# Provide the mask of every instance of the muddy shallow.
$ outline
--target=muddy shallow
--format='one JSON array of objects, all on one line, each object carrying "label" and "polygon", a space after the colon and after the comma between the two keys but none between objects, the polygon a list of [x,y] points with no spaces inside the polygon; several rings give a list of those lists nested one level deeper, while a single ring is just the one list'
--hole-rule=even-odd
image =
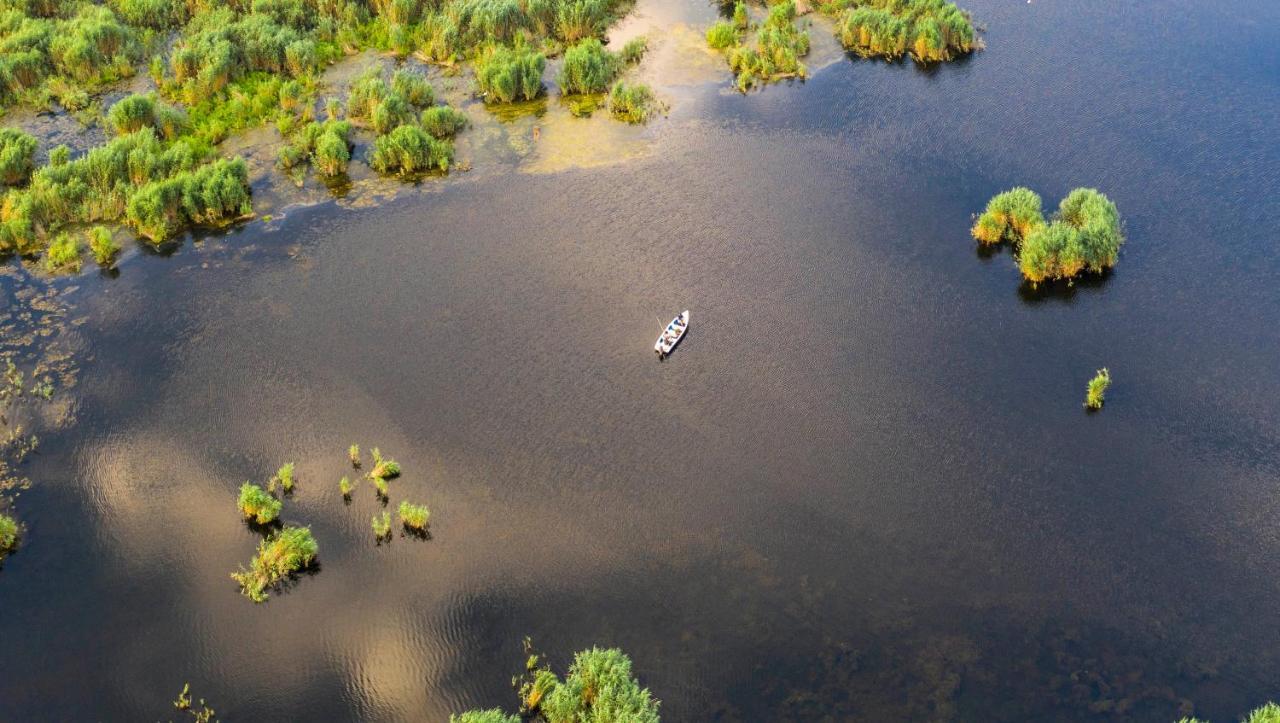
[{"label": "muddy shallow", "polygon": [[[456,175],[388,193],[382,203],[304,204],[167,254],[131,253],[115,278],[90,273],[54,285],[75,326],[73,420],[52,431],[25,471],[34,482],[18,501],[31,538],[0,570],[0,719],[163,719],[185,681],[227,720],[440,720],[467,707],[513,707],[524,634],[563,668],[573,651],[596,643],[626,648],[669,720],[1172,720],[1189,713],[1225,721],[1277,694],[1280,632],[1271,610],[1280,577],[1280,361],[1277,147],[1273,139],[1278,8],[1257,0],[1225,9],[1178,1],[1147,7],[976,1],[989,49],[962,63],[932,69],[844,59],[814,70],[812,78],[744,96],[730,90],[728,72],[693,71],[658,89],[672,104],[668,118],[632,132],[645,151],[628,155],[603,116],[576,127],[553,105],[510,125],[541,130],[533,149]],[[1117,270],[1103,279],[1029,292],[1006,255],[980,256],[966,235],[971,213],[1012,184],[1029,184],[1053,203],[1075,185],[1097,185],[1120,205],[1129,239]],[[234,512],[235,489],[294,459],[300,481],[283,517],[314,529],[321,566],[260,607],[241,597],[227,574],[250,559],[256,539]],[[368,520],[380,508],[366,484],[346,506],[336,490],[350,443],[380,447],[405,466],[391,493],[432,507],[431,539],[374,544]],[[636,18],[687,30],[696,37],[715,9],[641,2]],[[662,320],[689,307],[694,327],[666,363],[649,352]],[[1105,364],[1116,380],[1102,413],[1081,409],[1085,380]],[[470,144],[498,146],[521,134],[476,124]],[[602,151],[617,162],[567,161]],[[652,61],[681,54],[658,45]]]}]

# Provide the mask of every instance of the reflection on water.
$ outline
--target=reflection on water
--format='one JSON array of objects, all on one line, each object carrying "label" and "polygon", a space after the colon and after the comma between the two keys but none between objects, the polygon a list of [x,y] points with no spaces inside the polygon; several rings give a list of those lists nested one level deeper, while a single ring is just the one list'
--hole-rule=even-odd
[{"label": "reflection on water", "polygon": [[[74,425],[51,435],[31,465],[22,507],[33,537],[0,574],[0,720],[160,718],[186,680],[228,720],[430,719],[472,707],[515,706],[508,680],[521,669],[525,634],[563,670],[573,651],[597,644],[624,647],[670,720],[1171,720],[1188,713],[1224,721],[1276,694],[1278,630],[1266,612],[1277,595],[1280,446],[1276,255],[1276,149],[1258,127],[1280,107],[1266,74],[1280,9],[1257,1],[1231,10],[1175,1],[1157,21],[1128,7],[974,2],[989,48],[970,62],[922,72],[909,64],[839,62],[798,83],[744,96],[728,90],[728,71],[658,88],[674,100],[670,117],[635,133],[647,149],[604,165],[554,162],[596,142],[608,118],[548,120],[558,109],[469,129],[475,171],[388,192],[370,207],[358,177],[343,205],[277,206],[274,218],[185,245],[170,257],[131,256],[118,277],[76,279],[80,375]],[[1076,185],[1097,185],[1120,205],[1129,238],[1116,273],[1023,303],[1011,257],[975,258],[968,223],[993,192],[1024,183],[1055,197]],[[313,527],[324,569],[255,607],[226,575],[249,558],[258,538],[235,513],[235,490],[294,459],[299,481],[282,519]],[[365,486],[345,505],[338,489],[350,443],[383,448],[405,467],[391,494],[430,505],[432,540],[373,541],[369,519],[383,508]],[[659,365],[649,349],[663,320],[689,307],[696,324],[676,355]],[[716,8],[642,2],[635,23],[709,23]],[[1117,376],[1102,414],[1080,411],[1084,380],[1103,365]],[[651,59],[693,51],[662,37]],[[1219,54],[1225,38],[1261,64]],[[1167,43],[1194,27],[1205,45]]]}]

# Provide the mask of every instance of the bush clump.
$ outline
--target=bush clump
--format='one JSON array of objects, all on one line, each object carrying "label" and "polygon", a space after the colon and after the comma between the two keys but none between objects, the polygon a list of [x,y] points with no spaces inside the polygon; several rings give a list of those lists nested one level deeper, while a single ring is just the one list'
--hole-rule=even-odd
[{"label": "bush clump", "polygon": [[257,485],[246,481],[239,490],[238,507],[245,519],[254,521],[258,524],[263,525],[273,522],[277,519],[282,507],[282,502]]},{"label": "bush clump", "polygon": [[139,234],[155,242],[161,242],[171,237],[184,227],[196,225],[216,226],[252,213],[247,166],[242,157],[231,160],[222,159],[161,181],[151,182],[138,189],[129,199],[125,217]]},{"label": "bush clump", "polygon": [[556,79],[562,93],[573,94],[601,93],[607,91],[611,83],[623,66],[620,56],[604,48],[603,44],[596,38],[588,38],[571,47],[565,52],[563,64]]},{"label": "bush clump", "polygon": [[80,246],[75,236],[65,233],[60,233],[47,247],[45,260],[46,270],[50,272],[63,271],[78,272],[81,267]]},{"label": "bush clump", "polygon": [[1099,409],[1103,406],[1105,394],[1111,383],[1111,378],[1108,369],[1104,368],[1097,371],[1095,375],[1089,382],[1087,386],[1085,406],[1090,409]]},{"label": "bush clump", "polygon": [[379,448],[374,447],[371,453],[374,462],[374,466],[367,475],[372,479],[376,479],[387,480],[399,476],[401,473],[400,465],[394,460],[387,458],[383,458]]},{"label": "bush clump", "polygon": [[122,135],[135,132],[144,128],[152,128],[167,140],[174,140],[187,131],[187,119],[185,113],[174,107],[158,101],[151,94],[133,94],[122,99],[111,106],[106,117],[108,126],[118,135]]},{"label": "bush clump", "polygon": [[723,51],[730,67],[734,72],[738,89],[744,92],[755,86],[793,77],[805,78],[808,70],[799,59],[809,54],[810,44],[808,33],[795,26],[796,10],[793,0],[785,0],[771,6],[765,21],[756,31],[750,42],[743,42],[738,34],[747,28],[745,6],[739,3],[740,13],[736,8],[734,23],[721,21],[708,30],[707,38],[709,46]]},{"label": "bush clump", "polygon": [[117,254],[121,251],[121,247],[114,239],[111,231],[102,226],[96,226],[89,231],[89,246],[96,262],[101,266],[111,266]]},{"label": "bush clump", "polygon": [[279,159],[280,166],[290,168],[308,160],[321,175],[328,177],[338,176],[346,172],[350,159],[350,146],[349,137],[352,125],[347,121],[339,120],[329,120],[324,122],[312,122],[297,131],[292,141],[281,149]]},{"label": "bush clump", "polygon": [[652,90],[645,84],[627,84],[622,81],[617,81],[612,87],[609,97],[609,109],[614,116],[631,124],[645,123],[655,110],[656,101]]},{"label": "bush clump", "polygon": [[634,65],[639,63],[649,48],[647,38],[643,36],[639,36],[626,42],[620,52],[620,56],[625,63]]},{"label": "bush clump", "polygon": [[534,100],[542,93],[542,78],[546,60],[544,55],[524,48],[516,49],[499,46],[491,49],[476,62],[476,83],[486,103],[510,103],[520,100]]},{"label": "bush clump", "polygon": [[417,125],[402,125],[387,135],[378,137],[375,141],[370,158],[370,166],[379,173],[409,175],[422,173],[435,169],[447,171],[453,157],[452,143],[433,137]]},{"label": "bush clump", "polygon": [[16,186],[24,183],[29,179],[34,168],[34,158],[38,143],[35,137],[15,128],[0,128],[0,185]]},{"label": "bush clump", "polygon": [[432,106],[423,111],[420,117],[420,122],[423,129],[432,136],[439,139],[451,138],[466,127],[469,121],[466,114],[449,106]]},{"label": "bush clump", "polygon": [[291,462],[281,466],[277,472],[271,479],[268,484],[268,489],[273,491],[277,485],[281,486],[284,492],[292,492],[295,482],[294,476],[295,464]]},{"label": "bush clump", "polygon": [[501,709],[495,708],[486,710],[470,711],[457,715],[450,715],[449,723],[521,723],[521,717],[514,715],[508,715],[502,712]]},{"label": "bush clump", "polygon": [[12,517],[4,514],[0,514],[0,557],[16,548],[19,539],[20,529],[18,522]]},{"label": "bush clump", "polygon": [[880,56],[893,59],[908,53],[919,62],[947,61],[972,51],[975,46],[975,32],[968,15],[949,0],[862,0],[846,10],[838,19],[839,37],[845,48],[865,57]]},{"label": "bush clump", "polygon": [[231,574],[232,579],[239,583],[243,594],[259,604],[268,598],[267,591],[288,576],[306,568],[313,562],[318,552],[318,547],[308,527],[286,527],[259,544],[257,553],[250,563],[250,567]]},{"label": "bush clump", "polygon": [[389,512],[384,511],[380,515],[376,515],[372,518],[371,527],[376,539],[380,540],[390,536],[391,526],[391,518]]},{"label": "bush clump", "polygon": [[739,40],[737,28],[730,22],[721,20],[715,23],[706,31],[706,39],[709,46],[713,49],[722,50],[738,44]]},{"label": "bush clump", "polygon": [[427,527],[430,515],[429,508],[425,505],[416,505],[406,501],[402,501],[399,506],[398,510],[400,519],[403,525],[408,528],[421,531]]},{"label": "bush clump", "polygon": [[1040,197],[1031,190],[1019,187],[1000,194],[992,199],[971,230],[972,235],[983,244],[1007,242],[1017,248],[1019,269],[1027,280],[1036,283],[1047,280],[1071,278],[1086,270],[1101,272],[1117,263],[1119,249],[1124,241],[1119,213],[1114,203],[1096,189],[1076,188],[1062,201],[1055,216],[1047,224],[1042,214]]}]

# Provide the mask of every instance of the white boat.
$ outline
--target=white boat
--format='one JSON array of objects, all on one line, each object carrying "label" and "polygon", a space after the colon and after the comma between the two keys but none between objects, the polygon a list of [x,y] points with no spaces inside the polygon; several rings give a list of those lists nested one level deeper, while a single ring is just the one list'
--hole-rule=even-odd
[{"label": "white boat", "polygon": [[685,310],[671,322],[657,340],[654,347],[656,353],[662,358],[669,354],[682,338],[688,328],[690,315],[689,311]]}]

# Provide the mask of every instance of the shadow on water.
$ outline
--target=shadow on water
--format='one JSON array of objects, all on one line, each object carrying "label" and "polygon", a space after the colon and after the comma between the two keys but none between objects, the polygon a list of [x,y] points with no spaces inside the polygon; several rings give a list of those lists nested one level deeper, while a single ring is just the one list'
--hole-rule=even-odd
[{"label": "shadow on water", "polygon": [[1101,272],[1087,272],[1072,279],[1058,279],[1036,283],[1024,279],[1018,286],[1017,293],[1020,300],[1025,304],[1033,306],[1054,301],[1070,303],[1077,301],[1077,297],[1100,293],[1117,274],[1116,269],[1106,269]]}]

